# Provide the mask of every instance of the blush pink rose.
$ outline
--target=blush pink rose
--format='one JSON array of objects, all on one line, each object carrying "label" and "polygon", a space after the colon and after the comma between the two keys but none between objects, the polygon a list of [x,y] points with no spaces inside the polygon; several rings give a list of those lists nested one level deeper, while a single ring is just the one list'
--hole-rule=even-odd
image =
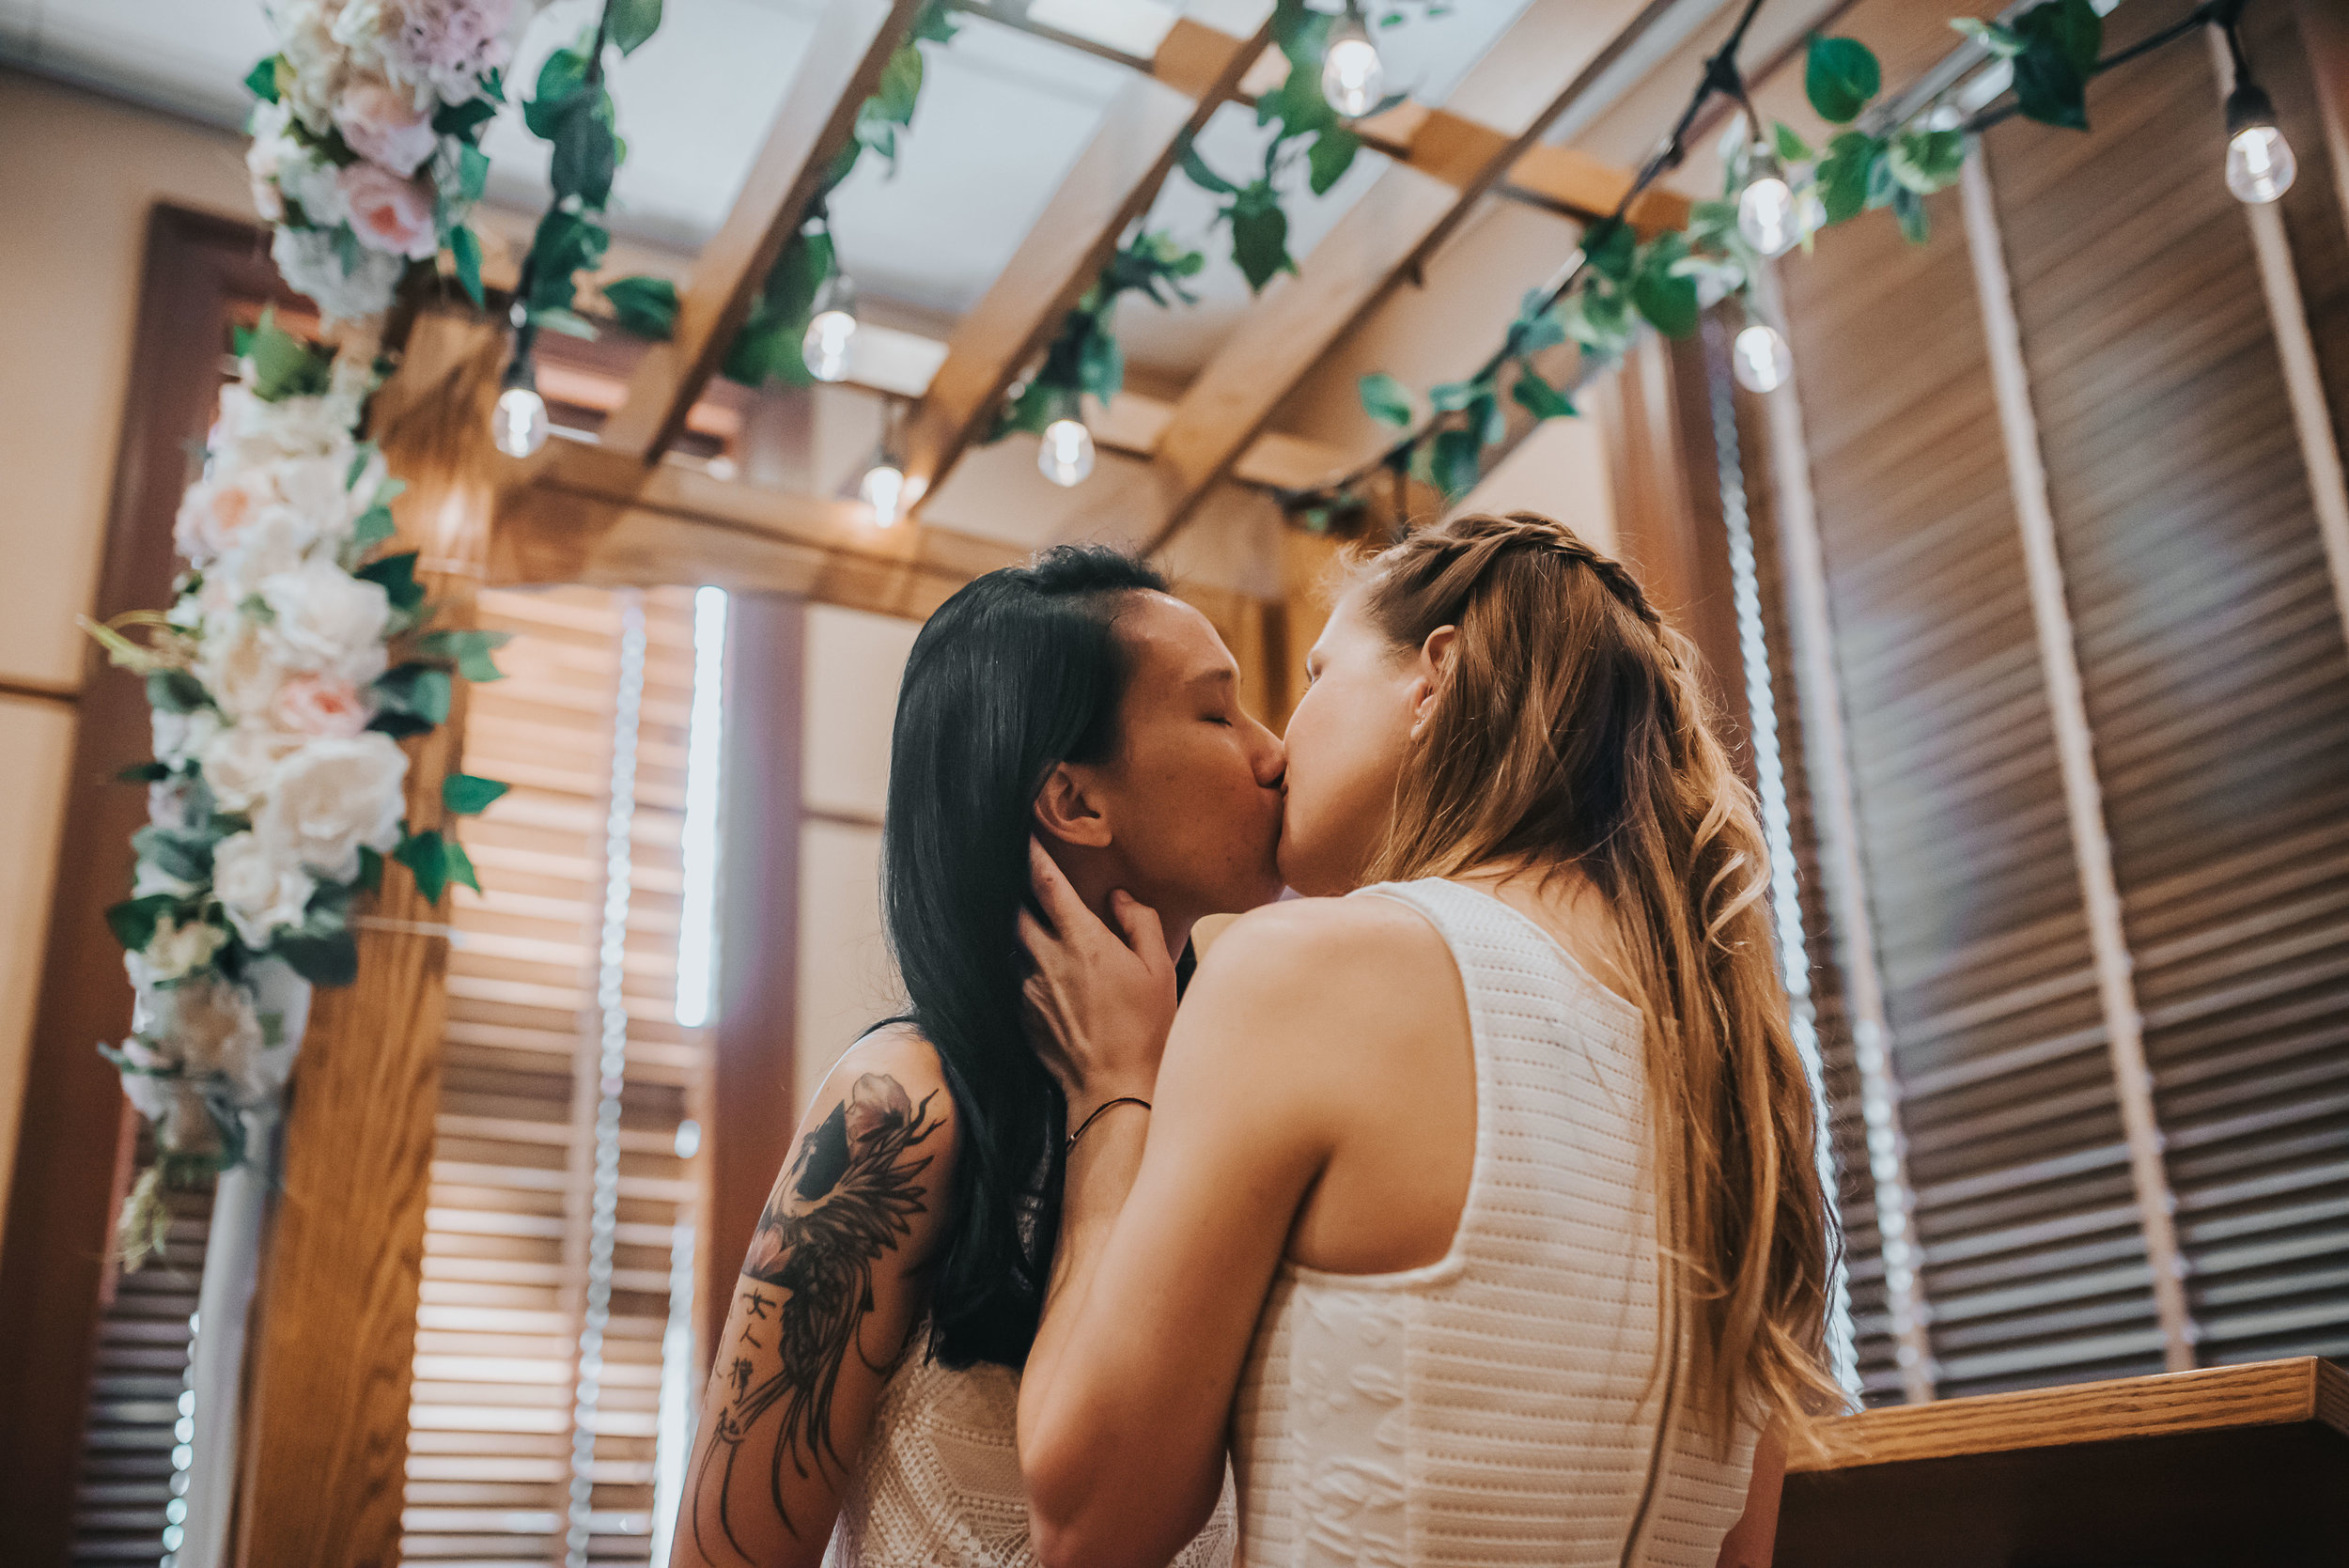
[{"label": "blush pink rose", "polygon": [[427,115],[417,110],[408,98],[382,81],[363,79],[344,88],[334,107],[334,120],[350,148],[403,179],[411,175],[434,153],[438,141]]},{"label": "blush pink rose", "polygon": [[277,728],[300,735],[348,738],[364,733],[374,713],[358,687],[352,681],[332,675],[314,674],[291,676],[279,687],[270,706],[270,720]]},{"label": "blush pink rose", "polygon": [[248,474],[195,483],[185,494],[175,522],[174,542],[181,556],[200,566],[230,549],[272,498],[266,478]]},{"label": "blush pink rose", "polygon": [[363,161],[342,169],[336,181],[350,209],[350,223],[363,241],[373,249],[415,259],[429,259],[439,248],[432,189],[423,181],[400,177],[380,163]]}]

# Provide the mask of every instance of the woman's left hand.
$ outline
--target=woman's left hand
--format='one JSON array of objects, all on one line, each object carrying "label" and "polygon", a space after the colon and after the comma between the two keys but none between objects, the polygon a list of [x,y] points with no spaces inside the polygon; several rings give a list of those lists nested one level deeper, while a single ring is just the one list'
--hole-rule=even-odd
[{"label": "woman's left hand", "polygon": [[1157,913],[1120,889],[1110,896],[1117,930],[1105,924],[1083,903],[1046,850],[1031,839],[1031,878],[1050,924],[1022,908],[1018,919],[1020,939],[1035,968],[1022,988],[1040,1053],[1067,1096],[1072,1127],[1101,1104],[1121,1096],[1150,1099],[1176,1001],[1174,969]]}]

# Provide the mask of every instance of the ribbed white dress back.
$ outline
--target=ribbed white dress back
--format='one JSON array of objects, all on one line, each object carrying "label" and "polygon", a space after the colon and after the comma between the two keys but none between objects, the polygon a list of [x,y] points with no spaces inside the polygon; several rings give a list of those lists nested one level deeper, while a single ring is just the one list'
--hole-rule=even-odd
[{"label": "ribbed white dress back", "polygon": [[1743,1506],[1756,1432],[1742,1422],[1725,1454],[1683,1413],[1658,1437],[1670,1371],[1658,1305],[1658,1249],[1641,1012],[1595,982],[1539,926],[1488,893],[1433,878],[1361,890],[1410,904],[1432,923],[1451,949],[1464,984],[1473,1037],[1477,1123],[1472,1179],[1451,1251],[1439,1263],[1403,1273],[1345,1277],[1283,1264],[1266,1304],[1241,1379],[1233,1424],[1244,1562],[1252,1568],[1362,1564],[1390,1568],[1519,1564],[1710,1568]]}]

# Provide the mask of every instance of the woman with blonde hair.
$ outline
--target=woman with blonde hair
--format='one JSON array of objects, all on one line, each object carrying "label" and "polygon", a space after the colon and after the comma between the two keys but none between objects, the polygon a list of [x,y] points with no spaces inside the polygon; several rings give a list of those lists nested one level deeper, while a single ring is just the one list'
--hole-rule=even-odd
[{"label": "woman with blonde hair", "polygon": [[1773,958],[1763,843],[1751,800],[1710,726],[1691,645],[1660,621],[1626,568],[1542,516],[1468,516],[1421,532],[1357,567],[1307,664],[1311,684],[1291,720],[1280,870],[1302,898],[1241,916],[1207,952],[1175,1016],[1174,977],[1150,909],[1114,894],[1112,931],[1035,856],[1044,922],[1024,918],[1034,1022],[1067,1095],[1072,1140],[1052,1283],[1019,1398],[1019,1442],[1038,1555],[1047,1565],[1163,1564],[1215,1506],[1228,1441],[1240,1489],[1241,1557],[1248,1564],[1766,1564],[1786,1435],[1842,1396],[1823,1366],[1825,1304],[1836,1245],[1814,1160],[1814,1107]]}]

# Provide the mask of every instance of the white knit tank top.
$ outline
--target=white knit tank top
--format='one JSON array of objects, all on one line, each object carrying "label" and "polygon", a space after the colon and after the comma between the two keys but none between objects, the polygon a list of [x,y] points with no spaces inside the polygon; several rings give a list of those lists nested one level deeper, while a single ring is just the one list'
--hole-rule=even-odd
[{"label": "white knit tank top", "polygon": [[[1742,1423],[1724,1460],[1684,1413],[1657,1443],[1666,1386],[1641,1012],[1590,977],[1543,929],[1492,895],[1432,877],[1360,891],[1409,904],[1427,917],[1449,945],[1464,983],[1473,1038],[1478,1115],[1472,1179],[1450,1253],[1433,1265],[1382,1276],[1332,1275],[1284,1263],[1268,1296],[1240,1382],[1233,1425],[1247,1568],[1525,1564],[1714,1568],[1721,1540],[1742,1513],[1756,1431]],[[1652,1490],[1634,1551],[1626,1544]]]},{"label": "white knit tank top", "polygon": [[[924,1354],[928,1336],[926,1325],[884,1386],[865,1449],[843,1490],[840,1512],[824,1560],[825,1568],[1034,1568],[1027,1505],[1017,1452],[1016,1428],[1019,1374],[998,1364],[951,1370]],[[1223,1496],[1207,1526],[1174,1560],[1174,1568],[1228,1568],[1233,1560],[1235,1511],[1229,1476]]]}]

